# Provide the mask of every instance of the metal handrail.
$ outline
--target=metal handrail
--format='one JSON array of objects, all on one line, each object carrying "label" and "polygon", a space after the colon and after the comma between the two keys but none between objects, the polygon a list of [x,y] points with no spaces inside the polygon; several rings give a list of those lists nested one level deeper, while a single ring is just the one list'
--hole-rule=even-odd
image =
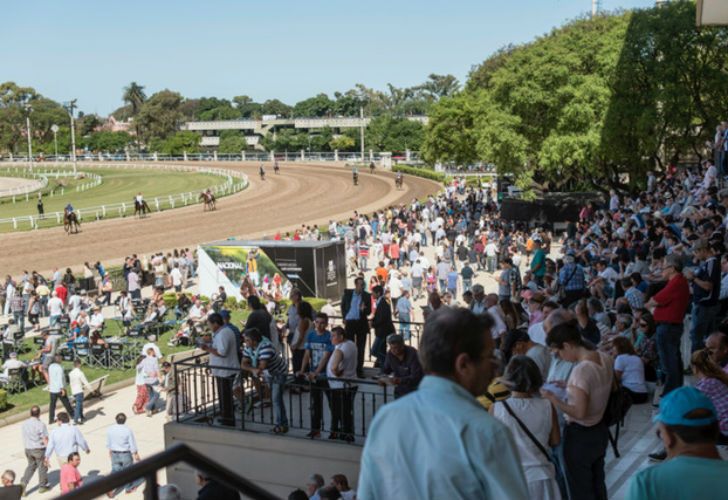
[{"label": "metal handrail", "polygon": [[144,477],[146,481],[144,496],[145,500],[158,500],[157,471],[179,462],[184,462],[192,466],[199,471],[246,496],[255,500],[278,500],[279,498],[228,468],[202,454],[182,442],[101,479],[94,481],[62,496],[63,500],[82,500],[104,496],[109,492]]}]

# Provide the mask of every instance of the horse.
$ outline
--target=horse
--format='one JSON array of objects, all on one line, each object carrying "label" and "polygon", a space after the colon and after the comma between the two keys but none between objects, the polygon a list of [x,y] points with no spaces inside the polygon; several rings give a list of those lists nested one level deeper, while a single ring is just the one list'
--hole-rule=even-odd
[{"label": "horse", "polygon": [[353,174],[353,185],[356,186],[358,185],[358,174],[359,173],[355,172]]},{"label": "horse", "polygon": [[403,176],[400,174],[396,176],[395,181],[396,188],[399,190],[401,190],[403,186]]},{"label": "horse", "polygon": [[262,166],[259,171],[259,173],[261,180],[265,180],[265,171]]},{"label": "horse", "polygon": [[375,166],[374,162],[371,162],[369,166],[370,170],[370,173],[373,174],[375,173]]},{"label": "horse", "polygon": [[279,174],[280,170],[280,168],[277,162],[274,165],[274,172],[275,174]]},{"label": "horse", "polygon": [[145,217],[147,213],[151,213],[151,210],[145,199],[140,202],[135,198],[134,201],[134,215],[137,216],[137,215],[141,218]]},{"label": "horse", "polygon": [[72,231],[74,234],[79,232],[80,224],[76,213],[72,212],[64,211],[64,228],[67,234],[71,235]]},{"label": "horse", "polygon": [[204,202],[203,212],[208,210],[212,211],[216,210],[216,198],[212,192],[206,192],[202,191],[197,199]]}]

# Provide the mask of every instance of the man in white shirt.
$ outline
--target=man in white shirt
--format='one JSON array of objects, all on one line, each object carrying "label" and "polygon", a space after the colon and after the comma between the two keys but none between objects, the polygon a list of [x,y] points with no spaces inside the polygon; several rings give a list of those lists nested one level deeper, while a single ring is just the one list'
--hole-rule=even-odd
[{"label": "man in white shirt", "polygon": [[48,301],[49,317],[49,325],[54,326],[59,323],[60,319],[63,314],[64,310],[64,305],[62,300],[58,297],[56,292],[53,290],[51,299]]},{"label": "man in white shirt", "polygon": [[219,313],[212,313],[207,318],[208,326],[213,333],[212,344],[204,344],[199,347],[209,353],[209,364],[212,374],[216,381],[220,403],[220,424],[226,426],[235,426],[232,388],[235,377],[239,372],[240,366],[237,343],[233,330],[225,325],[223,320]]},{"label": "man in white shirt", "polygon": [[[73,409],[70,404],[65,388],[66,383],[64,370],[61,364],[61,356],[56,354],[54,360],[50,365],[48,369],[49,383],[48,389],[50,394],[49,424],[55,423],[55,412],[57,401],[60,400],[69,415],[73,413]],[[67,454],[62,458],[67,459]]]},{"label": "man in white shirt", "polygon": [[71,321],[75,321],[81,311],[81,297],[77,294],[73,294],[68,300],[69,317]]},{"label": "man in white shirt", "polygon": [[78,427],[70,425],[70,419],[69,414],[61,411],[58,415],[59,427],[51,431],[45,453],[45,462],[47,467],[49,463],[49,459],[55,451],[60,466],[67,462],[68,456],[72,453],[82,450],[89,454],[90,449],[84,437],[81,433]]},{"label": "man in white shirt", "polygon": [[[112,473],[123,469],[132,465],[134,461],[138,462],[140,458],[134,434],[129,427],[125,425],[127,416],[123,413],[118,413],[115,418],[116,423],[108,428],[107,433],[107,445],[112,463]],[[127,484],[123,487],[128,495],[137,489],[140,483],[138,481]]]},{"label": "man in white shirt", "polygon": [[141,355],[146,357],[148,355],[149,349],[153,350],[156,358],[160,360],[163,356],[159,347],[155,342],[156,339],[154,335],[150,335],[147,339],[148,341],[142,348]]},{"label": "man in white shirt", "polygon": [[174,287],[176,292],[181,292],[182,288],[182,274],[179,268],[179,264],[175,263],[173,268],[170,272],[170,278]]},{"label": "man in white shirt", "polygon": [[102,329],[104,324],[105,319],[100,307],[95,305],[93,312],[89,321],[89,325],[91,333]]},{"label": "man in white shirt", "polygon": [[75,424],[80,425],[84,423],[83,407],[84,395],[84,388],[88,386],[89,383],[85,375],[81,369],[81,361],[77,358],[74,362],[74,367],[69,374],[69,381],[71,392],[75,402],[74,421]]},{"label": "man in white shirt", "polygon": [[196,300],[190,308],[188,312],[188,319],[197,322],[201,321],[203,318],[203,312],[202,305],[200,300]]},{"label": "man in white shirt", "polygon": [[486,301],[487,311],[492,317],[494,321],[494,325],[491,329],[491,332],[493,339],[497,339],[506,333],[507,327],[500,312],[498,304],[498,296],[495,294],[487,294]]},{"label": "man in white shirt", "polygon": [[24,362],[17,359],[17,352],[11,352],[8,360],[4,363],[3,368],[3,372],[1,380],[7,381],[9,377],[9,372],[10,370],[23,368],[27,366]]}]

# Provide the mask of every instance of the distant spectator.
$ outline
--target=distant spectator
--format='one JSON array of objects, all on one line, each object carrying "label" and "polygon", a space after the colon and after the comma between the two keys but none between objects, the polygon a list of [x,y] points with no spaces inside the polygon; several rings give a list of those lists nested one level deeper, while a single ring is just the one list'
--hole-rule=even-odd
[{"label": "distant spectator", "polygon": [[60,485],[61,493],[64,494],[81,487],[83,483],[81,475],[78,469],[81,460],[79,452],[73,452],[68,455],[67,461],[68,462],[61,467],[60,476]]},{"label": "distant spectator", "polygon": [[220,483],[205,473],[198,471],[196,475],[197,484],[200,488],[198,492],[197,500],[239,500],[240,496],[238,492]]},{"label": "distant spectator", "polygon": [[728,374],[721,369],[710,357],[710,353],[706,350],[700,350],[692,354],[691,363],[697,381],[694,386],[708,397],[711,401],[716,410],[716,414],[719,422],[720,434],[720,444],[728,444]]},{"label": "distant spectator", "polygon": [[645,380],[645,375],[644,364],[642,360],[636,353],[632,344],[628,338],[622,337],[616,337],[612,342],[615,356],[614,367],[615,374],[622,386],[630,395],[632,403],[637,404],[641,404],[647,402],[648,398],[648,392]]},{"label": "distant spectator", "polygon": [[335,487],[338,490],[339,496],[342,500],[354,500],[356,497],[356,491],[350,488],[347,477],[342,474],[337,474],[332,477],[332,481],[331,485]]},{"label": "distant spectator", "polygon": [[306,484],[306,492],[308,496],[309,500],[319,500],[320,498],[318,492],[325,484],[323,476],[319,474],[312,474]]},{"label": "distant spectator", "polygon": [[419,359],[417,351],[414,347],[406,345],[401,335],[395,334],[387,336],[387,343],[389,347],[382,370],[382,374],[390,376],[386,379],[381,381],[381,383],[390,383],[395,386],[394,391],[396,399],[416,390],[424,375]]},{"label": "distant spectator", "polygon": [[16,485],[14,484],[16,476],[14,471],[9,469],[4,471],[0,479],[2,486],[0,489],[0,497],[4,500],[19,500],[25,489],[20,485]]},{"label": "distant spectator", "polygon": [[168,484],[159,487],[158,494],[158,500],[182,500],[182,495],[180,490],[178,486],[174,484]]}]

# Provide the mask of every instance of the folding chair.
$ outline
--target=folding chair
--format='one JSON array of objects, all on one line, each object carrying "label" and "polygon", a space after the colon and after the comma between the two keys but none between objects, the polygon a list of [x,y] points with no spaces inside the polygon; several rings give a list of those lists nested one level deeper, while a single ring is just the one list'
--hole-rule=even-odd
[{"label": "folding chair", "polygon": [[124,344],[117,342],[110,342],[108,352],[108,369],[123,369],[127,368],[124,349]]},{"label": "folding chair", "polygon": [[13,345],[15,352],[20,353],[22,349],[23,345],[23,342],[25,338],[24,332],[20,331],[16,331],[13,336]]},{"label": "folding chair", "polygon": [[95,345],[91,347],[89,357],[89,366],[97,366],[103,368],[108,368],[108,349],[104,346]]},{"label": "folding chair", "polygon": [[8,369],[8,379],[5,386],[8,392],[15,393],[27,390],[27,384],[23,376],[23,370],[19,368]]},{"label": "folding chair", "polygon": [[63,361],[71,362],[74,361],[75,357],[75,353],[73,349],[69,348],[65,346],[61,349],[59,349],[59,353],[61,356]]}]

